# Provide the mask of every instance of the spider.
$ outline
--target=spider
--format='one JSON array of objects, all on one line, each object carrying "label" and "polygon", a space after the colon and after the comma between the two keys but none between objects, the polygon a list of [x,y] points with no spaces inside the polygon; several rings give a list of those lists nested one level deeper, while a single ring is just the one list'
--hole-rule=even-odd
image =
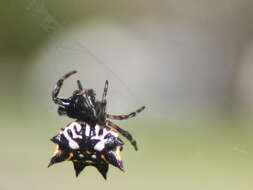
[{"label": "spider", "polygon": [[106,79],[101,102],[96,100],[96,95],[93,89],[84,89],[80,81],[78,79],[77,82],[78,90],[74,91],[71,97],[67,98],[59,98],[58,95],[65,79],[78,72],[74,70],[65,74],[63,77],[59,79],[52,92],[52,99],[55,104],[59,105],[58,110],[58,115],[64,115],[77,120],[85,122],[94,127],[97,124],[102,127],[106,127],[107,126],[113,129],[119,133],[127,139],[134,146],[135,150],[138,150],[136,142],[128,131],[122,129],[117,125],[110,121],[109,119],[116,120],[123,120],[135,117],[139,113],[145,109],[145,105],[135,111],[127,115],[113,115],[106,113],[106,103],[107,105],[106,97],[108,89],[108,84],[110,83]]}]

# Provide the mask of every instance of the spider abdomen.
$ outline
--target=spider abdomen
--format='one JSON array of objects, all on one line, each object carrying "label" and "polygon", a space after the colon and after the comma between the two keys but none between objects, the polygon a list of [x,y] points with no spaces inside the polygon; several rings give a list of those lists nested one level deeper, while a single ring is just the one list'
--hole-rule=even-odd
[{"label": "spider abdomen", "polygon": [[[88,124],[84,122],[79,121],[75,121],[70,123],[66,126],[60,130],[59,134],[58,134],[51,139],[53,142],[57,144],[56,150],[50,162],[49,166],[56,163],[69,160],[73,162],[75,167],[76,172],[77,175],[81,172],[77,169],[77,165],[93,166],[97,168],[102,166],[108,169],[108,164],[112,164],[122,170],[123,170],[123,166],[120,152],[122,151],[123,141],[118,137],[118,133],[107,127],[103,127],[96,125],[93,127]],[[104,177],[107,175],[99,170]]]}]

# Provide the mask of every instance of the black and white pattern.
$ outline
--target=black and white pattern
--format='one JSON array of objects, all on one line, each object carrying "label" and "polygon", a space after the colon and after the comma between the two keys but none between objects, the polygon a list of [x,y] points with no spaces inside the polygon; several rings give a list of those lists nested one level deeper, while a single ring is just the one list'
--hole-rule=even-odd
[{"label": "black and white pattern", "polygon": [[68,147],[74,151],[75,150],[89,150],[97,152],[102,152],[107,151],[117,146],[117,145],[121,145],[121,147],[124,143],[119,137],[118,133],[107,127],[101,127],[98,125],[94,125],[96,126],[92,127],[88,124],[84,122],[77,121],[69,124],[66,127],[62,128],[57,138],[61,139],[61,141],[68,145]]},{"label": "black and white pattern", "polygon": [[87,166],[95,166],[105,179],[106,179],[107,172],[110,164],[111,164],[117,167],[121,170],[123,170],[123,165],[121,155],[122,147],[124,144],[122,140],[119,137],[118,133],[107,127],[102,127],[98,125],[93,127],[88,124],[84,122],[77,121],[69,124],[60,130],[59,134],[55,136],[50,140],[57,144],[56,150],[49,164],[49,166],[60,162],[69,160],[73,162],[74,168],[77,176]]},{"label": "black and white pattern", "polygon": [[136,142],[132,136],[128,131],[122,129],[108,119],[117,120],[123,120],[135,117],[139,113],[145,109],[145,105],[135,111],[129,114],[125,115],[113,115],[106,113],[106,109],[107,101],[106,99],[109,83],[106,79],[105,83],[101,101],[96,100],[96,95],[93,89],[85,89],[79,80],[77,80],[77,84],[78,90],[74,91],[71,97],[67,98],[59,98],[58,96],[64,81],[69,77],[78,71],[71,71],[59,79],[54,88],[52,92],[52,99],[54,103],[58,105],[58,111],[59,115],[64,115],[77,120],[82,121],[89,124],[90,126],[94,126],[98,125],[102,127],[109,127],[114,129],[128,140],[129,140],[136,150],[138,149]]},{"label": "black and white pattern", "polygon": [[71,71],[59,79],[52,92],[52,99],[58,106],[58,115],[64,115],[77,120],[72,122],[60,130],[59,134],[50,139],[57,144],[56,150],[48,166],[54,165],[53,164],[68,160],[73,162],[74,168],[77,176],[87,166],[94,166],[103,176],[106,179],[107,172],[110,164],[117,167],[123,171],[123,165],[121,155],[124,143],[119,137],[120,134],[130,141],[137,151],[137,143],[129,132],[121,128],[109,120],[123,120],[135,117],[139,113],[145,109],[145,105],[130,114],[124,115],[113,115],[106,113],[107,100],[106,99],[109,83],[106,79],[101,101],[96,100],[96,95],[93,89],[85,89],[79,80],[77,80],[77,90],[75,90],[69,98],[59,98],[58,95],[65,79],[77,72],[78,71]]}]

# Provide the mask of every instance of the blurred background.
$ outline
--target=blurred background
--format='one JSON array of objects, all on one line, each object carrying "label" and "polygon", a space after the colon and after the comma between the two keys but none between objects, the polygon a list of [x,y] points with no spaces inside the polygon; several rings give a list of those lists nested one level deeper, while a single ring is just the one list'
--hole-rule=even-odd
[{"label": "blurred background", "polygon": [[[253,188],[252,116],[253,110],[253,63],[253,2],[249,0],[180,0],[135,1],[109,0],[105,1],[89,0],[26,0],[22,1],[1,1],[0,34],[0,85],[1,89],[0,108],[1,131],[0,190],[21,189],[106,189],[129,189],[218,190],[249,190]],[[121,127],[131,132],[137,141],[140,150],[136,153],[131,145],[122,137],[126,144],[123,153],[125,173],[111,166],[106,182],[94,168],[88,167],[76,180],[71,162],[60,163],[48,169],[47,166],[56,146],[48,140],[58,133],[59,129],[73,120],[57,116],[57,107],[51,100],[51,92],[56,82],[62,75],[72,70],[78,70],[77,74],[65,81],[60,95],[68,98],[76,87],[76,80],[80,79],[85,87],[95,89],[97,98],[101,98],[105,80],[109,79],[108,106],[108,113],[130,113],[145,104],[147,109],[134,119],[118,122]]]}]

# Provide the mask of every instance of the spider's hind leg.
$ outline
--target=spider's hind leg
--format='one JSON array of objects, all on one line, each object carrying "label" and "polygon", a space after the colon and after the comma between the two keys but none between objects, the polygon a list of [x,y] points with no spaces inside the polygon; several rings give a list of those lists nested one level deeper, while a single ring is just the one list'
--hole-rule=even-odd
[{"label": "spider's hind leg", "polygon": [[66,79],[70,76],[78,72],[74,70],[75,71],[72,71],[66,74],[58,80],[52,92],[52,99],[54,102],[54,103],[62,105],[64,105],[64,104],[60,98],[58,98],[58,95],[65,79]]},{"label": "spider's hind leg", "polygon": [[142,112],[145,108],[145,106],[142,106],[142,107],[131,113],[127,115],[113,115],[107,114],[106,117],[110,119],[117,120],[123,120],[135,117],[138,113]]},{"label": "spider's hind leg", "polygon": [[108,120],[107,119],[106,123],[108,126],[116,130],[117,131],[128,140],[130,141],[130,142],[134,147],[136,151],[138,150],[136,141],[134,140],[132,136],[129,132],[122,129],[120,127]]}]

